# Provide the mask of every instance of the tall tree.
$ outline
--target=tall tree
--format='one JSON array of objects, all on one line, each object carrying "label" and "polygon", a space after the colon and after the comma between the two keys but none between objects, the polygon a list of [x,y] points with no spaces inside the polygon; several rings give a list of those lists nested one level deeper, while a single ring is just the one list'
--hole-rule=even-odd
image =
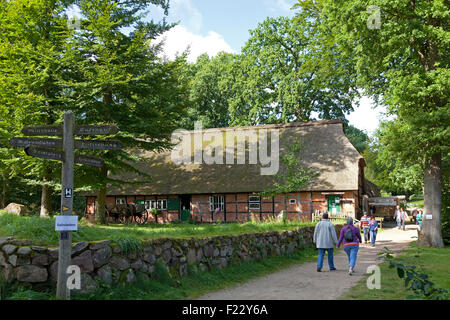
[{"label": "tall tree", "polygon": [[[115,137],[124,142],[127,150],[101,152],[106,164],[96,173],[89,169],[80,174],[89,179],[89,184],[98,190],[97,198],[98,202],[96,220],[101,223],[105,223],[105,198],[108,184],[122,184],[124,181],[116,181],[110,177],[122,170],[133,172],[140,172],[131,165],[138,159],[143,159],[138,154],[148,150],[160,150],[170,146],[170,134],[175,129],[187,100],[187,85],[179,79],[185,62],[180,58],[172,62],[163,62],[157,55],[159,47],[152,45],[152,40],[172,26],[166,24],[164,20],[160,23],[143,21],[143,13],[151,3],[162,8],[167,15],[168,1],[162,0],[140,0],[126,1],[104,0],[79,0],[78,4],[81,12],[80,30],[76,31],[67,49],[66,62],[68,70],[65,84],[68,99],[78,117],[78,122],[88,124],[117,124],[121,132]],[[136,149],[137,153],[125,152]]]},{"label": "tall tree", "polygon": [[[67,25],[67,17],[63,14],[67,8],[74,1],[48,0],[19,0],[11,1],[1,0],[0,5],[0,108],[3,116],[0,125],[5,135],[2,140],[6,140],[14,134],[18,134],[23,125],[51,125],[57,123],[64,106],[60,99],[62,91],[59,81],[64,72],[61,62],[65,43],[70,34]],[[53,190],[56,185],[52,180],[58,177],[56,164],[52,162],[38,159],[27,159],[23,153],[13,156],[17,161],[13,161],[17,168],[33,168],[27,171],[28,184],[39,184],[42,190],[40,215],[44,217],[51,213],[51,198]],[[11,167],[7,166],[6,171],[13,171]],[[10,155],[16,154],[11,151]]]},{"label": "tall tree", "polygon": [[433,219],[425,219],[419,238],[419,244],[442,248],[443,244],[441,231],[442,187],[442,155],[448,153],[450,137],[450,106],[449,102],[450,73],[448,68],[450,60],[449,49],[450,36],[448,30],[450,10],[448,2],[443,0],[428,1],[424,0],[405,1],[401,0],[319,0],[302,0],[297,3],[303,14],[320,15],[322,22],[319,27],[323,40],[329,47],[338,48],[340,56],[353,57],[358,76],[358,85],[365,88],[365,94],[388,106],[389,112],[398,118],[388,124],[386,131],[390,138],[389,149],[403,159],[424,164],[425,217],[430,215]]},{"label": "tall tree", "polygon": [[352,67],[338,56],[332,56],[316,50],[317,34],[312,21],[305,19],[290,19],[285,17],[267,19],[250,32],[251,36],[243,48],[241,53],[234,65],[234,86],[236,93],[230,100],[231,124],[236,125],[246,125],[262,123],[280,123],[294,121],[310,121],[316,112],[321,119],[344,118],[346,113],[353,110],[352,101],[359,94],[355,89]]},{"label": "tall tree", "polygon": [[227,127],[230,121],[229,106],[229,100],[234,95],[231,86],[231,79],[230,74],[235,55],[226,52],[222,52],[217,55],[210,58],[207,54],[203,54],[198,57],[196,63],[190,64],[187,68],[187,75],[190,79],[189,83],[190,97],[191,102],[187,112],[187,116],[182,120],[181,127],[188,129],[194,129],[194,121],[202,121],[203,128],[210,128]]}]

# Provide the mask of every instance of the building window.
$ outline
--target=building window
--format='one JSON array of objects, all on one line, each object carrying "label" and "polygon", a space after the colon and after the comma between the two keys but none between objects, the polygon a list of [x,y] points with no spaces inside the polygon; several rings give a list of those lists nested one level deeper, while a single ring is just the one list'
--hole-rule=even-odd
[{"label": "building window", "polygon": [[289,204],[296,204],[296,199],[289,199]]},{"label": "building window", "polygon": [[210,210],[211,212],[215,211],[216,208],[218,208],[222,211],[224,211],[224,196],[210,196]]},{"label": "building window", "polygon": [[249,209],[260,209],[261,207],[261,200],[260,196],[249,196]]},{"label": "building window", "polygon": [[117,205],[122,204],[127,204],[126,199],[127,198],[116,198],[116,203]]},{"label": "building window", "polygon": [[167,210],[167,199],[163,199],[159,200],[146,200],[145,203],[145,207],[147,210],[152,209]]}]

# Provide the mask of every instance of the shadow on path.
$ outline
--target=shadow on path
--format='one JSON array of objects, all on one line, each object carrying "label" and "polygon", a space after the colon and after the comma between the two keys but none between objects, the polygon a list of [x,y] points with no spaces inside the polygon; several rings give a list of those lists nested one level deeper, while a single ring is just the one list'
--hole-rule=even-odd
[{"label": "shadow on path", "polygon": [[405,249],[411,241],[417,238],[417,229],[415,225],[407,225],[407,230],[405,231],[394,228],[385,229],[377,235],[377,244],[374,248],[369,244],[361,244],[359,251],[354,275],[348,276],[348,259],[343,249],[335,256],[334,261],[337,270],[330,272],[327,265],[327,258],[324,259],[324,267],[321,272],[316,272],[316,262],[307,262],[255,279],[232,288],[222,290],[207,294],[199,298],[199,300],[208,300],[212,299],[221,300],[328,300],[336,299],[357,283],[366,273],[367,267],[383,262],[376,259],[378,252],[382,251],[385,246],[396,254]]}]

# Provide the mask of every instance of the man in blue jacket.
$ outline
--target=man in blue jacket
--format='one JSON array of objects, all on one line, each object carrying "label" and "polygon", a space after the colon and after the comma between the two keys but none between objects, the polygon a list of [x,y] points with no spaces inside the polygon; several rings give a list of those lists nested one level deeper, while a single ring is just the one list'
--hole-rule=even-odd
[{"label": "man in blue jacket", "polygon": [[316,226],[314,231],[313,242],[315,243],[318,250],[318,255],[317,272],[321,272],[323,265],[324,256],[326,250],[328,254],[328,263],[331,271],[336,270],[334,266],[334,258],[333,253],[334,247],[337,242],[337,236],[336,231],[334,226],[328,219],[328,213],[324,213],[320,222]]}]

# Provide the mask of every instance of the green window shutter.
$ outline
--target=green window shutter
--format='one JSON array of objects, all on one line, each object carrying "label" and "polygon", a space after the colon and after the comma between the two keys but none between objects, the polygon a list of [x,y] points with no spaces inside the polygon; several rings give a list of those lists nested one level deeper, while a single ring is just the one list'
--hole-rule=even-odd
[{"label": "green window shutter", "polygon": [[169,198],[167,202],[168,210],[179,210],[180,204],[179,199],[177,198]]}]

